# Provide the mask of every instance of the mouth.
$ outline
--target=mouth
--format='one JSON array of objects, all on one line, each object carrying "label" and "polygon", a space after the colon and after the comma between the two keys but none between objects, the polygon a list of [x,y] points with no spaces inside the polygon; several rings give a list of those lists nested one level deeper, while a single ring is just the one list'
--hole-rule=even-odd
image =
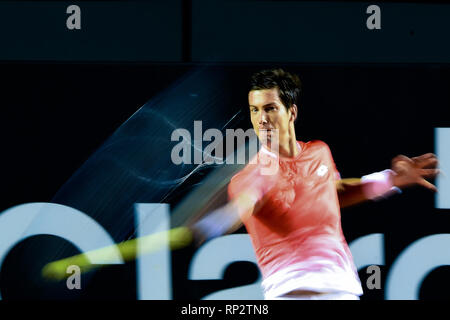
[{"label": "mouth", "polygon": [[259,138],[263,140],[263,141],[270,142],[270,141],[272,138],[273,133],[271,128],[263,128],[259,129]]}]

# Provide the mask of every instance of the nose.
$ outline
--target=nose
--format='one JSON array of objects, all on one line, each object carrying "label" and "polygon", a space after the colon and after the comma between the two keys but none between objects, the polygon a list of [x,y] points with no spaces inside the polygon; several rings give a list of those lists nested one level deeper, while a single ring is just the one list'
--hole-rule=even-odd
[{"label": "nose", "polygon": [[263,110],[260,114],[259,123],[259,125],[263,125],[267,124],[267,116],[265,112]]}]

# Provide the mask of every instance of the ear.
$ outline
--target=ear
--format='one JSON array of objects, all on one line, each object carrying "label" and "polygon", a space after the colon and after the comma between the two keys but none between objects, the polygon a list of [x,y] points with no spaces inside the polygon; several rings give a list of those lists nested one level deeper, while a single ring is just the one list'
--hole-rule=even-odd
[{"label": "ear", "polygon": [[294,123],[297,118],[298,114],[298,108],[296,104],[292,104],[291,109],[290,107],[291,114],[291,116],[290,121],[291,119]]}]

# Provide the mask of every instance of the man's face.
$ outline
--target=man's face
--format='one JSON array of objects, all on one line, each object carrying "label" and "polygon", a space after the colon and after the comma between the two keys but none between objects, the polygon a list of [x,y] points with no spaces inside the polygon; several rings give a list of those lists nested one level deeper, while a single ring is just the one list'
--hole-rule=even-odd
[{"label": "man's face", "polygon": [[279,97],[278,88],[273,88],[271,89],[253,90],[249,92],[248,99],[249,97],[249,105],[252,124],[256,134],[263,144],[266,140],[269,147],[270,147],[271,136],[273,135],[273,130],[278,128],[279,140],[280,146],[288,141],[290,122],[294,120],[291,111],[284,106]]}]

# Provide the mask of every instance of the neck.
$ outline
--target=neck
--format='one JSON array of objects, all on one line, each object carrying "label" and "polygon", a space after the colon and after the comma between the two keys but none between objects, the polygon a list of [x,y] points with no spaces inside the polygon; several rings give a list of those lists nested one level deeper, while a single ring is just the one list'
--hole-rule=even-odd
[{"label": "neck", "polygon": [[294,126],[292,125],[289,130],[289,134],[284,140],[286,141],[280,141],[279,154],[284,157],[296,157],[299,153],[298,146],[297,148],[297,143]]}]

